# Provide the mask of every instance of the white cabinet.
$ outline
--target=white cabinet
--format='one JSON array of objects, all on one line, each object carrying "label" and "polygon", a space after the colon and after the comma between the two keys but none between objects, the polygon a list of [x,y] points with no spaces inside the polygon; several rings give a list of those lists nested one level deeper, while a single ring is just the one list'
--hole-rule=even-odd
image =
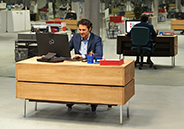
[{"label": "white cabinet", "polygon": [[21,31],[30,30],[31,26],[30,28],[30,14],[29,10],[23,10],[19,11],[7,11],[7,32],[14,32]]},{"label": "white cabinet", "polygon": [[0,33],[6,33],[6,11],[0,11]]},{"label": "white cabinet", "polygon": [[31,30],[30,16],[30,12],[31,11],[27,10],[25,12],[25,28],[23,29],[27,30]]}]

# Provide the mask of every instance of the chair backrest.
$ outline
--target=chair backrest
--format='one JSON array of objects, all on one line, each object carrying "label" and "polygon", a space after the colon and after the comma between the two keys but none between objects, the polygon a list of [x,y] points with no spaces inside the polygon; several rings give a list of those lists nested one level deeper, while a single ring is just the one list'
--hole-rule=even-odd
[{"label": "chair backrest", "polygon": [[149,40],[149,29],[146,27],[138,26],[134,26],[131,31],[132,39],[132,44],[135,45],[143,46],[147,45],[147,44]]}]

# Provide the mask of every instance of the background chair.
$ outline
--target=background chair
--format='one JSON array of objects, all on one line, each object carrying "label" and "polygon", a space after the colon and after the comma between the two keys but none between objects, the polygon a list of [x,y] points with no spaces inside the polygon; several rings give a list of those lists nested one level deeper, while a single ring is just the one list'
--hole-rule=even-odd
[{"label": "background chair", "polygon": [[122,33],[119,25],[117,25],[113,22],[110,22],[107,27],[106,30],[107,38],[112,39],[110,38],[115,39],[116,39],[118,34],[121,34]]},{"label": "background chair", "polygon": [[[153,52],[153,49],[149,47],[146,46],[149,40],[149,29],[146,27],[138,26],[134,26],[136,27],[133,27],[131,31],[132,39],[132,45],[131,50],[135,53],[137,57],[135,63],[135,67],[137,63],[138,65],[139,63],[139,69],[141,70],[143,66],[143,64],[148,64],[151,66],[149,67],[154,67],[155,70],[156,68],[151,60],[146,61],[148,62],[143,62],[144,56],[146,56],[150,57],[152,52]],[[141,57],[141,62],[139,58],[139,57]]]}]

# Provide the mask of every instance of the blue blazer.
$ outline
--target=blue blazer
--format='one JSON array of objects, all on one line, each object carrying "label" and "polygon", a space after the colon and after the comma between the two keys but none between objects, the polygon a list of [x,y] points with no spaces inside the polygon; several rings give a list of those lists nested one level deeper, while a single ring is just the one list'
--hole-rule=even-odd
[{"label": "blue blazer", "polygon": [[[87,54],[91,51],[95,52],[94,53],[94,57],[102,57],[103,55],[102,41],[101,37],[98,36],[92,33],[91,32],[87,47]],[[79,49],[80,51],[81,41],[81,37],[79,33],[76,34],[75,33],[69,43],[70,48],[70,52],[73,48],[75,52],[75,54],[80,54]]]}]

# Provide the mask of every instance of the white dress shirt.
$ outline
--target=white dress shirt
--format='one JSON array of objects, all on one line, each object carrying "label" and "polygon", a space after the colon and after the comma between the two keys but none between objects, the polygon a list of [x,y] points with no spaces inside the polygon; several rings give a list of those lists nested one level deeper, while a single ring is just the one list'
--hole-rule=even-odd
[{"label": "white dress shirt", "polygon": [[90,33],[87,39],[88,40],[83,40],[85,39],[81,38],[81,43],[80,50],[79,51],[82,56],[82,58],[86,58],[87,54],[87,48],[90,35]]}]

